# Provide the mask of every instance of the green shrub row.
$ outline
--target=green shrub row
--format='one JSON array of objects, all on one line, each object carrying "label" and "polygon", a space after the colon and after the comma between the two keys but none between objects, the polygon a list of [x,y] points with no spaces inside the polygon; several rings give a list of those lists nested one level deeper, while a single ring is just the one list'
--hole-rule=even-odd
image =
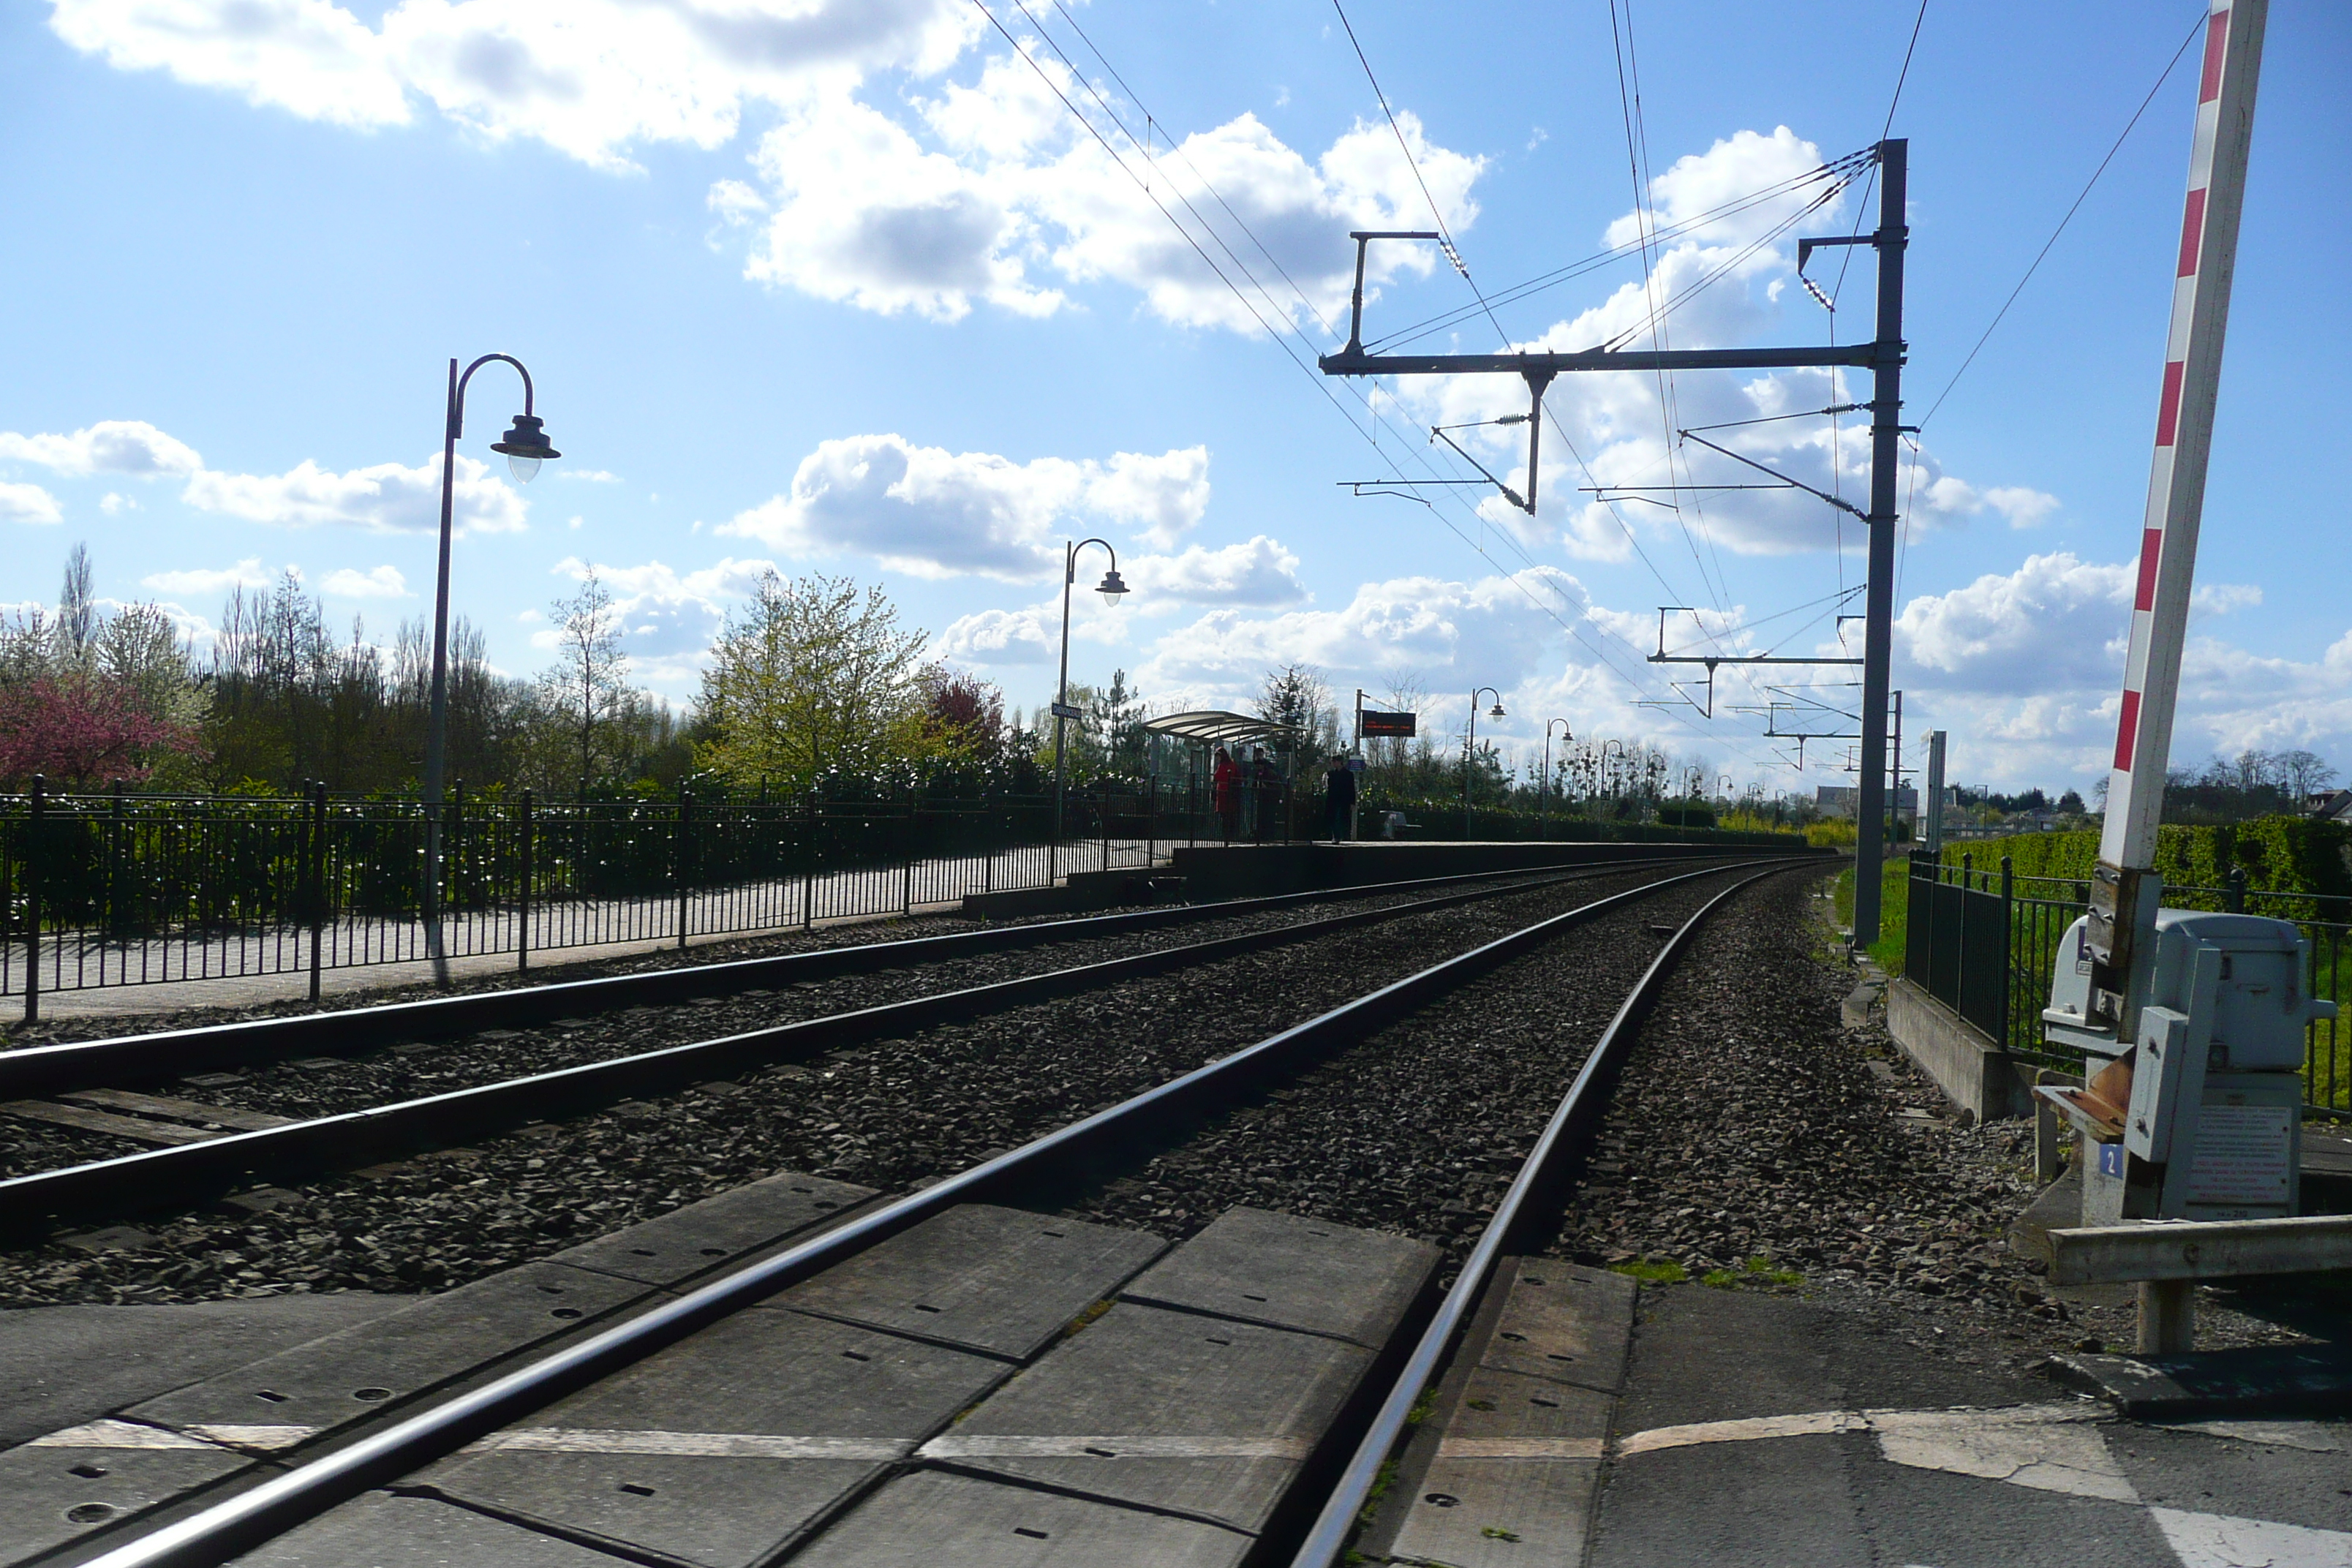
[{"label": "green shrub row", "polygon": [[[2273,816],[2238,824],[2206,826],[2168,826],[2159,828],[2155,868],[2168,887],[2220,889],[2234,870],[2243,868],[2249,890],[2322,897],[2352,897],[2352,827],[2298,816]],[[1956,867],[1968,856],[1979,870],[1997,869],[2002,856],[2010,857],[2014,875],[2088,881],[2098,861],[2100,836],[2096,829],[2022,835],[1945,845],[1942,862]]]}]

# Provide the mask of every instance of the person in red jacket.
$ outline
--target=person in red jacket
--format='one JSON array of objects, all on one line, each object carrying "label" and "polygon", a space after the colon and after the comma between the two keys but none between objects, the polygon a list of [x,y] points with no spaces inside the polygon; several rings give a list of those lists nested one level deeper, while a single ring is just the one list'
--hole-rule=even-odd
[{"label": "person in red jacket", "polygon": [[1221,744],[1215,750],[1212,785],[1213,806],[1221,820],[1225,839],[1229,843],[1239,834],[1240,826],[1239,769],[1226,748]]}]

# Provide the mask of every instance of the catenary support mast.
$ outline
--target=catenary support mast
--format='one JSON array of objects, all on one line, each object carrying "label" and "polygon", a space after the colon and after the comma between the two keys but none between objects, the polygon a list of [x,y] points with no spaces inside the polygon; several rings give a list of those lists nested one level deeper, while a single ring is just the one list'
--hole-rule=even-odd
[{"label": "catenary support mast", "polygon": [[2133,957],[2153,927],[2158,899],[2154,860],[2192,582],[2268,0],[2214,0],[2208,23],[2137,583],[2126,671],[2088,935],[2094,963],[2094,997],[2126,1043],[2133,1037],[2139,1005]]},{"label": "catenary support mast", "polygon": [[[1361,348],[1363,247],[1372,240],[1435,240],[1441,237],[1418,231],[1355,231],[1359,253],[1348,343],[1339,353],[1318,356],[1318,368],[1332,375],[1517,374],[1528,383],[1534,417],[1538,420],[1543,387],[1560,374],[1603,371],[1641,373],[1844,366],[1874,373],[1872,506],[1868,515],[1870,574],[1865,621],[1864,700],[1854,941],[1865,945],[1877,936],[1886,801],[1885,776],[1899,436],[1907,428],[1900,425],[1900,371],[1906,350],[1901,333],[1907,142],[1897,139],[1879,142],[1880,205],[1878,228],[1871,234],[1806,239],[1800,243],[1800,259],[1812,249],[1843,245],[1871,245],[1879,257],[1875,337],[1869,342],[1832,346],[1669,350],[1589,350],[1569,353],[1508,351],[1493,354],[1372,354]],[[1537,449],[1530,441],[1530,497]]]}]

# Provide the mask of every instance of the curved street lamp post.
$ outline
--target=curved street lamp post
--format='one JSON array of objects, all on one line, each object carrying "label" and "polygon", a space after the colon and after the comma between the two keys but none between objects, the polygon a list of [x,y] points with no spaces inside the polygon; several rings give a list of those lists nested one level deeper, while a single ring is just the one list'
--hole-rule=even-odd
[{"label": "curved street lamp post", "polygon": [[1055,800],[1053,843],[1049,847],[1049,884],[1058,874],[1058,853],[1064,832],[1066,766],[1066,735],[1067,720],[1082,716],[1067,703],[1067,669],[1071,597],[1078,552],[1089,544],[1100,545],[1110,557],[1110,564],[1097,590],[1108,606],[1118,608],[1129,589],[1118,571],[1115,548],[1100,538],[1090,538],[1066,545],[1066,570],[1057,696],[1052,709],[1055,722]]},{"label": "curved street lamp post", "polygon": [[1540,794],[1542,831],[1549,837],[1549,804],[1552,784],[1550,768],[1552,727],[1556,725],[1560,729],[1563,755],[1573,740],[1568,720],[1555,719],[1548,721],[1545,729],[1544,755]]},{"label": "curved street lamp post", "polygon": [[1489,716],[1497,720],[1507,716],[1500,701],[1499,691],[1490,686],[1475,689],[1470,697],[1468,729],[1465,743],[1463,794],[1465,816],[1465,840],[1468,840],[1472,831],[1472,805],[1471,795],[1473,770],[1475,760],[1475,722],[1478,716],[1476,703],[1479,694],[1491,694],[1496,699]]},{"label": "curved street lamp post", "polygon": [[543,462],[562,456],[546,439],[542,420],[533,416],[534,390],[529,372],[519,360],[501,353],[482,355],[461,372],[457,359],[450,360],[446,417],[428,727],[424,772],[425,822],[424,901],[427,956],[435,962],[436,982],[447,980],[441,917],[442,804],[446,743],[446,649],[450,583],[455,446],[462,434],[465,393],[474,374],[490,362],[504,362],[515,367],[523,383],[524,410],[491,450],[506,455],[516,481],[528,484]]}]

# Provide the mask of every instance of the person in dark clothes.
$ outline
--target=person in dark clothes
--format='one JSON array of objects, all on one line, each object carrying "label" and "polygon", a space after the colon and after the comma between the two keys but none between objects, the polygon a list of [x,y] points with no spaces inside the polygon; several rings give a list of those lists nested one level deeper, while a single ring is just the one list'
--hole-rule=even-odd
[{"label": "person in dark clothes", "polygon": [[1270,830],[1278,826],[1277,818],[1282,807],[1283,782],[1279,769],[1262,748],[1254,748],[1253,777],[1255,797],[1255,820],[1253,826],[1255,841],[1262,844],[1266,840]]},{"label": "person in dark clothes", "polygon": [[1356,775],[1346,755],[1335,755],[1331,760],[1326,778],[1325,816],[1326,837],[1336,844],[1348,837],[1357,794]]}]

